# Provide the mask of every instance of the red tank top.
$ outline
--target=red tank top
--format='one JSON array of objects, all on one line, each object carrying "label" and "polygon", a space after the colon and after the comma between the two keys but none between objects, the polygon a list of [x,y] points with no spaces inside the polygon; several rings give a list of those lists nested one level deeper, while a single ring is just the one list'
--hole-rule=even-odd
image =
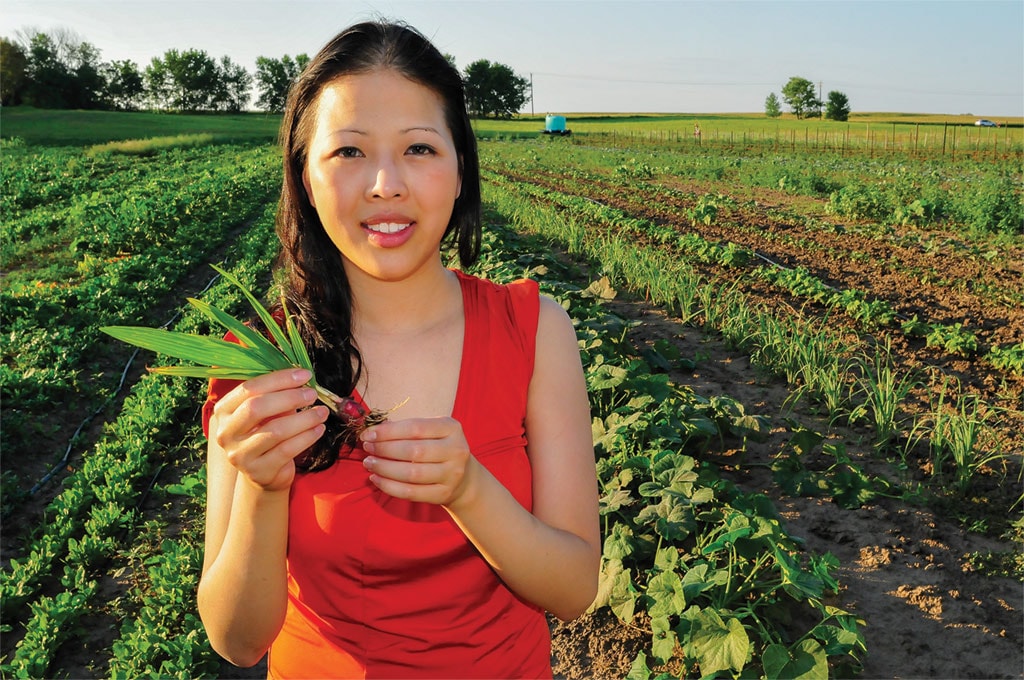
[{"label": "red tank top", "polygon": [[[442,507],[392,498],[372,486],[362,465],[363,450],[343,449],[338,461],[328,470],[298,475],[291,490],[289,509],[288,606],[285,622],[269,653],[269,677],[275,678],[551,678],[549,628],[543,611],[517,597],[504,585]],[[537,284],[529,279],[502,286],[458,272],[464,302],[465,332],[458,387],[452,416],[461,423],[472,453],[528,511],[532,506],[531,466],[526,452],[525,421],[527,389],[532,375],[539,304]],[[215,401],[238,383],[213,380],[204,412],[204,430]]]}]

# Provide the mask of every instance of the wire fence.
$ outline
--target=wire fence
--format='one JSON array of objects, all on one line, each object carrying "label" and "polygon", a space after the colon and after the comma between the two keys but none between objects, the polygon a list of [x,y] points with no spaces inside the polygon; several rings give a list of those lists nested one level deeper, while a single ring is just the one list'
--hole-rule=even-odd
[{"label": "wire fence", "polygon": [[864,155],[902,155],[914,157],[935,157],[952,159],[1011,159],[1024,160],[1024,127],[995,128],[952,124],[879,124],[852,123],[841,127],[808,126],[802,129],[748,130],[719,129],[712,125],[694,129],[693,134],[679,129],[660,130],[654,129],[583,132],[575,138],[582,143],[599,143],[615,147],[645,145],[683,145],[767,151],[806,151]]}]

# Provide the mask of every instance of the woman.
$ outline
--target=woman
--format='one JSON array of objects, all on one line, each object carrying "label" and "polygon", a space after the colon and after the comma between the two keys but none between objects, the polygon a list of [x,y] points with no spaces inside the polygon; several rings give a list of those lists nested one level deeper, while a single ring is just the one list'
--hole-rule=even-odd
[{"label": "woman", "polygon": [[424,37],[406,26],[366,22],[342,32],[311,61],[290,93],[282,127],[285,168],[278,220],[284,288],[314,362],[319,383],[369,409],[397,408],[388,420],[364,431],[354,447],[339,440],[340,422],[317,405],[304,370],[281,371],[242,383],[213,380],[203,416],[209,439],[206,553],[198,596],[200,613],[215,649],[236,665],[252,666],[268,652],[270,677],[550,677],[550,640],[544,612],[569,620],[581,614],[595,597],[600,555],[595,472],[586,391],[573,328],[562,308],[526,280],[502,287],[444,267],[441,245],[456,244],[463,267],[476,259],[480,238],[480,189],[476,149],[459,73]]}]

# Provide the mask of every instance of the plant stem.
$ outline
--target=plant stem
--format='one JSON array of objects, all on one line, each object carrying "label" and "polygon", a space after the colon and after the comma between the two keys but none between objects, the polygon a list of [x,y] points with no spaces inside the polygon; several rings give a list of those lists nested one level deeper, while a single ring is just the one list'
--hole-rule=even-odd
[{"label": "plant stem", "polygon": [[316,391],[318,400],[325,404],[332,412],[336,416],[341,416],[341,407],[343,399],[331,391],[321,386],[314,381],[311,381],[311,386]]}]

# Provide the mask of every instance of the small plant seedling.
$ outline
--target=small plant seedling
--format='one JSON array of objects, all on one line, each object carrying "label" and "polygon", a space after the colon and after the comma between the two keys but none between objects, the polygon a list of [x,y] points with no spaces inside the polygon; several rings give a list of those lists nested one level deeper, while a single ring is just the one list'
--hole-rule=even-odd
[{"label": "small plant seedling", "polygon": [[352,445],[364,429],[384,421],[391,411],[369,410],[355,400],[337,395],[317,382],[312,363],[294,322],[282,299],[283,327],[273,316],[235,276],[215,265],[210,265],[222,276],[243,293],[270,334],[271,339],[219,308],[194,298],[187,298],[189,302],[208,318],[234,335],[239,343],[217,338],[152,328],[129,326],[101,326],[101,331],[121,341],[191,363],[177,366],[146,367],[149,371],[160,374],[209,379],[249,380],[274,371],[291,368],[305,368],[312,376],[307,385],[316,391],[317,399],[328,407],[333,415],[345,423],[344,441]]}]

